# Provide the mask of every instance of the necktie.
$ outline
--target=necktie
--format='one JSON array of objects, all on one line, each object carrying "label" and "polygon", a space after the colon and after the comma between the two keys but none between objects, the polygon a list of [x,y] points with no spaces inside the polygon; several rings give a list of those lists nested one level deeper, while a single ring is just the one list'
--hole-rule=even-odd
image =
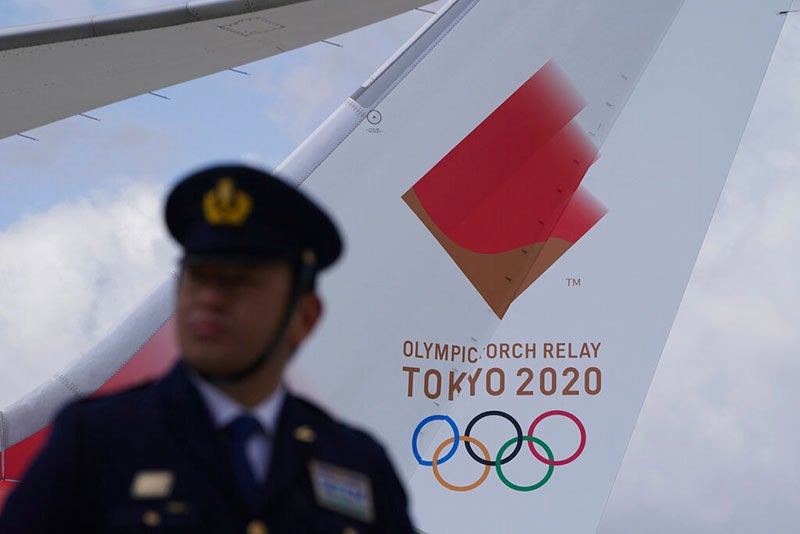
[{"label": "necktie", "polygon": [[233,463],[237,479],[249,504],[253,506],[256,501],[258,486],[247,452],[247,446],[249,438],[256,432],[263,431],[260,424],[253,416],[240,416],[230,423],[226,428],[231,438],[233,447]]}]

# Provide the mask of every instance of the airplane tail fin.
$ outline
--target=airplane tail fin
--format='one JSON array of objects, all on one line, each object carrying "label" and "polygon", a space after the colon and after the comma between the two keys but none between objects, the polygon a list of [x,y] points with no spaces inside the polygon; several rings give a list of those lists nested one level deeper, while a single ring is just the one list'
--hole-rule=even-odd
[{"label": "airplane tail fin", "polygon": [[[419,527],[426,532],[497,529],[514,532],[533,522],[544,531],[591,532],[597,526],[783,21],[778,12],[785,1],[728,4],[673,1],[549,2],[457,0],[449,4],[335,112],[278,170],[325,204],[338,217],[348,241],[346,257],[321,286],[331,309],[323,326],[295,361],[292,379],[321,403],[381,435],[409,484]],[[735,42],[747,34],[747,61],[737,56]],[[715,19],[714,43],[708,44],[708,29],[696,21]],[[735,98],[713,98],[736,84]]]}]

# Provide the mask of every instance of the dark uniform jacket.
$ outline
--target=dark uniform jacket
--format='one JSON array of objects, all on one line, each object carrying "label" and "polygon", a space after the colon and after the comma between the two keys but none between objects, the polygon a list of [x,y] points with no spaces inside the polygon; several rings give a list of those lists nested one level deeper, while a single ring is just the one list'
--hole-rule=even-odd
[{"label": "dark uniform jacket", "polygon": [[49,442],[7,502],[0,523],[1,534],[24,533],[163,532],[268,534],[318,532],[351,534],[373,532],[402,533],[414,532],[408,519],[405,493],[383,449],[367,435],[334,421],[314,405],[289,394],[279,417],[267,481],[255,507],[248,506],[235,476],[229,442],[215,429],[201,397],[188,379],[180,363],[164,379],[153,384],[110,397],[81,401],[67,407],[56,419]]}]

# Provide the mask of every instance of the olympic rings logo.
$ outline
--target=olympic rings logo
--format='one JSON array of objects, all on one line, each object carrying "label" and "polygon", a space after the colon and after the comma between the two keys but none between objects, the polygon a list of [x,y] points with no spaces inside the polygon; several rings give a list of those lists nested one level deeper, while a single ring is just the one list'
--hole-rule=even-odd
[{"label": "olympic rings logo", "polygon": [[[579,457],[586,445],[586,431],[582,422],[572,413],[561,410],[553,410],[543,413],[534,419],[528,429],[527,434],[523,435],[519,422],[505,411],[490,410],[482,412],[473,418],[467,426],[464,435],[460,435],[456,423],[448,415],[432,415],[425,418],[416,426],[412,438],[412,451],[419,465],[431,467],[435,478],[444,487],[453,491],[469,491],[481,485],[487,479],[493,465],[500,480],[508,487],[517,491],[533,491],[547,483],[552,475],[555,467],[569,464]],[[542,440],[533,435],[536,428],[545,418],[560,416],[568,418],[576,425],[580,433],[580,441],[578,447],[571,455],[561,459],[556,459],[550,447]],[[452,484],[444,479],[438,467],[453,457],[460,442],[464,442],[466,450],[472,459],[485,467],[476,482],[461,486]],[[541,480],[526,486],[515,484],[506,477],[502,466],[514,459],[522,449],[523,442],[527,442],[531,454],[540,462],[547,466],[547,472]],[[516,435],[501,445],[494,460],[483,443],[470,435],[476,423],[489,416],[496,416],[506,419],[514,428]],[[431,460],[423,460],[418,448],[418,436],[423,427],[430,422],[438,420],[447,422],[453,431],[453,436],[446,439],[436,447]],[[541,447],[547,457],[541,454],[535,445]],[[451,446],[447,453],[441,456],[447,445]],[[480,456],[473,450],[473,445],[480,450]],[[506,455],[506,451],[513,446],[511,452]]]}]

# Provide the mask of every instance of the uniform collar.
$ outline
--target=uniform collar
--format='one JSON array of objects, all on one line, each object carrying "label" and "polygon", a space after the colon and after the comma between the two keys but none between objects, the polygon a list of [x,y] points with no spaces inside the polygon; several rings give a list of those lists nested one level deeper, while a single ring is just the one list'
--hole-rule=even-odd
[{"label": "uniform collar", "polygon": [[207,407],[213,423],[216,428],[220,429],[225,427],[239,416],[248,415],[255,417],[259,422],[268,435],[275,432],[277,428],[278,417],[286,396],[286,390],[281,382],[278,387],[271,395],[258,404],[252,407],[245,407],[228,396],[212,384],[205,380],[197,373],[192,370],[188,370],[187,377],[197,389]]}]

